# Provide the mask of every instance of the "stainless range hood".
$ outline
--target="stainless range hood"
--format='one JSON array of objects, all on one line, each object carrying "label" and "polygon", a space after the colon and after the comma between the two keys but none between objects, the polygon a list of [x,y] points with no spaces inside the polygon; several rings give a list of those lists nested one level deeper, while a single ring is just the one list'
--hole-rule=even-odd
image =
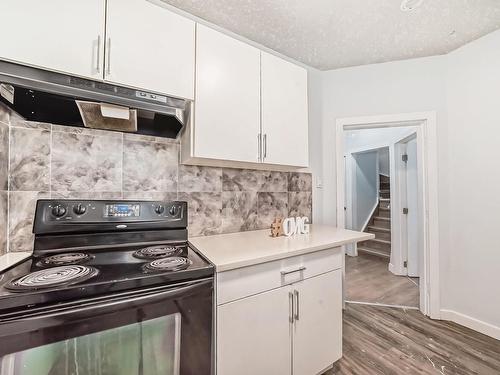
[{"label": "stainless range hood", "polygon": [[0,82],[3,93],[7,91],[9,95],[2,95],[0,99],[28,120],[75,126],[82,126],[84,122],[78,109],[76,101],[95,102],[97,106],[102,103],[128,108],[138,115],[138,133],[174,138],[182,128],[188,118],[191,102],[187,100],[180,99],[146,91],[133,89],[113,84],[76,77],[21,65],[0,60]]}]

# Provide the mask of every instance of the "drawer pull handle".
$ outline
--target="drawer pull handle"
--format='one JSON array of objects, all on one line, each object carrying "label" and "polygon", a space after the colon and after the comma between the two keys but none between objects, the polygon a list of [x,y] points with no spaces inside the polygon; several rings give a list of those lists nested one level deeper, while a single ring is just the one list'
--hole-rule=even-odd
[{"label": "drawer pull handle", "polygon": [[306,270],[306,268],[307,267],[304,266],[300,267],[294,270],[286,271],[281,271],[281,275],[283,276],[287,276],[286,275],[294,273],[299,272]]}]

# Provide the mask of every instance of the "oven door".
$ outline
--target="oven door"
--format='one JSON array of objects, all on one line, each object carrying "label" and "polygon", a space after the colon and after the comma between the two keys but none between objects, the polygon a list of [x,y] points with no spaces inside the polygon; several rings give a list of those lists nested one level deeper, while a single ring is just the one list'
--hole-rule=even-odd
[{"label": "oven door", "polygon": [[31,309],[23,314],[0,317],[0,375],[179,375],[208,375],[212,373],[213,291],[213,279],[181,284],[174,287],[150,289],[81,301],[77,304],[62,304],[48,308]]}]

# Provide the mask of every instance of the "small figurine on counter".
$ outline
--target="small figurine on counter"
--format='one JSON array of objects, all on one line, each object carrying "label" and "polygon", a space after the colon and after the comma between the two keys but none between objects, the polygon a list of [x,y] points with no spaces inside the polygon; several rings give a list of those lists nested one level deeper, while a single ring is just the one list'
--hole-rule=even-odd
[{"label": "small figurine on counter", "polygon": [[272,224],[271,225],[271,236],[274,237],[278,237],[283,235],[283,227],[282,222],[283,224],[283,219],[281,218],[276,218]]}]

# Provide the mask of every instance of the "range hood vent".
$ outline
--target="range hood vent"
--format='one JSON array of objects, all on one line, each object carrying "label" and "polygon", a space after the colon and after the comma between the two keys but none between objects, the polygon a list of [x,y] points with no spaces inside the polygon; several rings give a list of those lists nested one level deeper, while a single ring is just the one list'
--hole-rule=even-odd
[{"label": "range hood vent", "polygon": [[29,121],[45,122],[55,124],[129,132],[171,138],[175,138],[182,129],[188,118],[191,106],[190,101],[102,82],[90,80],[7,62],[0,60],[0,100]]}]

